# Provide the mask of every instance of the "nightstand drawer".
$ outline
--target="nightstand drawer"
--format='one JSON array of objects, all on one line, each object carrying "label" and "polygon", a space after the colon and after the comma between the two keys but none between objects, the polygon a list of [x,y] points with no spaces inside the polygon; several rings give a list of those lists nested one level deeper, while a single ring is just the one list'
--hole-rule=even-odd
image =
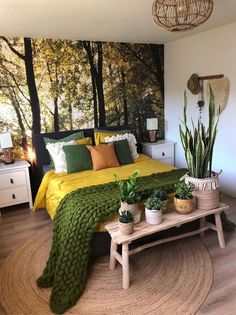
[{"label": "nightstand drawer", "polygon": [[27,189],[27,188],[25,185],[24,187],[20,187],[8,189],[4,189],[0,191],[0,206],[17,204],[19,203],[28,202],[29,200]]},{"label": "nightstand drawer", "polygon": [[[2,174],[0,174],[0,189],[10,188],[11,187],[13,188],[19,186],[23,186],[27,184],[26,179],[25,172],[24,170],[20,170],[18,171],[10,172]],[[2,192],[1,193],[2,195]]]},{"label": "nightstand drawer", "polygon": [[172,158],[173,153],[172,152],[172,148],[170,147],[162,147],[157,148],[153,148],[152,158],[155,159],[159,159],[157,160],[163,159]]}]

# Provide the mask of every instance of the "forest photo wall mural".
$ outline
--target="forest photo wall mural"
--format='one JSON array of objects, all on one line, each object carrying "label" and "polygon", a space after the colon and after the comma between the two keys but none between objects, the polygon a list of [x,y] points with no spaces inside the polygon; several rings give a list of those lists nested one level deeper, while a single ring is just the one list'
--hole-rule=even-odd
[{"label": "forest photo wall mural", "polygon": [[164,45],[81,41],[60,40],[36,38],[11,38],[1,36],[0,43],[0,132],[5,131],[11,132],[14,144],[14,151],[16,158],[28,157],[26,153],[30,151],[32,134],[46,132],[87,128],[125,125],[129,126],[139,141],[145,140],[146,130],[146,118],[157,117],[159,125],[158,137],[163,139],[164,133]]}]

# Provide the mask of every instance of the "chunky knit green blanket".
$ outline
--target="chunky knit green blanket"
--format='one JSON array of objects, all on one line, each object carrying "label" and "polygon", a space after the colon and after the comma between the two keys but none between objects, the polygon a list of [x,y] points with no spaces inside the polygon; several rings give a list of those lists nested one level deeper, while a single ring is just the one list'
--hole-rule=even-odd
[{"label": "chunky knit green blanket", "polygon": [[[50,254],[45,268],[42,275],[37,281],[39,287],[52,287],[50,302],[51,310],[57,314],[61,314],[74,305],[82,293],[85,286],[88,262],[90,257],[92,237],[99,224],[111,218],[120,206],[119,190],[115,182],[101,185],[87,187],[76,190],[65,196],[58,207],[55,219],[53,234],[53,240]],[[138,178],[138,191],[142,199],[146,198],[152,193],[154,189],[164,189],[169,193],[174,191],[174,186],[186,172],[186,169],[178,169],[168,172],[160,173]]]}]

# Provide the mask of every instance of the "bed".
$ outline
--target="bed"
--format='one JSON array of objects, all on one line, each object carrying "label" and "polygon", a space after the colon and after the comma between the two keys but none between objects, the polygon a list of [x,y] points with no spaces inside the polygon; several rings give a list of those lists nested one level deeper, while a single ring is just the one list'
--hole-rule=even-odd
[{"label": "bed", "polygon": [[[138,187],[141,199],[145,199],[157,188],[167,188],[168,193],[173,192],[175,185],[186,170],[176,169],[172,166],[153,160],[147,156],[142,154],[130,164],[98,170],[85,170],[73,173],[57,173],[53,170],[49,170],[44,175],[44,169],[50,164],[50,159],[44,143],[43,137],[50,137],[56,139],[60,139],[78,131],[74,130],[57,133],[37,134],[33,139],[37,158],[34,170],[38,175],[40,186],[35,199],[34,210],[45,208],[54,221],[52,249],[42,276],[38,278],[37,283],[39,287],[52,287],[50,306],[55,313],[62,313],[76,302],[82,293],[86,282],[87,267],[91,254],[98,255],[109,251],[110,239],[107,232],[103,232],[106,221],[115,219],[120,203],[118,187],[114,182],[114,174],[118,175],[122,180],[128,178],[135,170],[139,170]],[[83,130],[85,137],[90,137],[94,140],[92,129]]]},{"label": "bed", "polygon": [[[83,131],[85,137],[91,137],[94,143],[94,129],[84,129],[80,130],[66,131],[59,132],[36,134],[33,138],[36,156],[36,163],[34,169],[34,174],[36,174],[37,182],[37,193],[34,204],[34,211],[40,208],[44,208],[52,219],[54,219],[57,207],[64,196],[76,189],[84,187],[112,182],[114,181],[114,174],[118,174],[121,179],[125,179],[129,177],[135,169],[140,170],[140,176],[143,176],[158,172],[163,172],[172,170],[175,167],[151,159],[147,156],[142,154],[135,160],[133,164],[126,165],[119,167],[106,169],[98,171],[89,170],[70,174],[57,174],[51,169],[49,153],[46,149],[43,138],[46,137],[56,139],[60,139],[79,131]],[[92,251],[95,256],[109,251],[110,240],[107,232],[105,232],[104,226],[107,222],[100,224],[97,233],[95,233],[93,243],[93,249]],[[109,130],[123,130],[128,128],[122,127],[110,127]],[[114,215],[114,219],[118,218]]]}]

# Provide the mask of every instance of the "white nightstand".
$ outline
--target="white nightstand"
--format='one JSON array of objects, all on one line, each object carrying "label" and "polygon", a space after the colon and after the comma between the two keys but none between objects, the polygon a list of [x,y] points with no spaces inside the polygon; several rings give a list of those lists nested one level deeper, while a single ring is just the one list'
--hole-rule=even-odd
[{"label": "white nightstand", "polygon": [[142,152],[150,157],[155,160],[159,160],[163,162],[174,166],[175,164],[175,142],[167,140],[162,140],[152,143],[148,142],[142,143]]},{"label": "white nightstand", "polygon": [[[33,207],[31,189],[29,174],[29,170],[30,164],[26,161],[22,160],[20,161],[16,161],[15,163],[6,165],[4,163],[0,163],[0,208],[28,202],[30,209]],[[0,214],[1,216],[1,211]]]}]

